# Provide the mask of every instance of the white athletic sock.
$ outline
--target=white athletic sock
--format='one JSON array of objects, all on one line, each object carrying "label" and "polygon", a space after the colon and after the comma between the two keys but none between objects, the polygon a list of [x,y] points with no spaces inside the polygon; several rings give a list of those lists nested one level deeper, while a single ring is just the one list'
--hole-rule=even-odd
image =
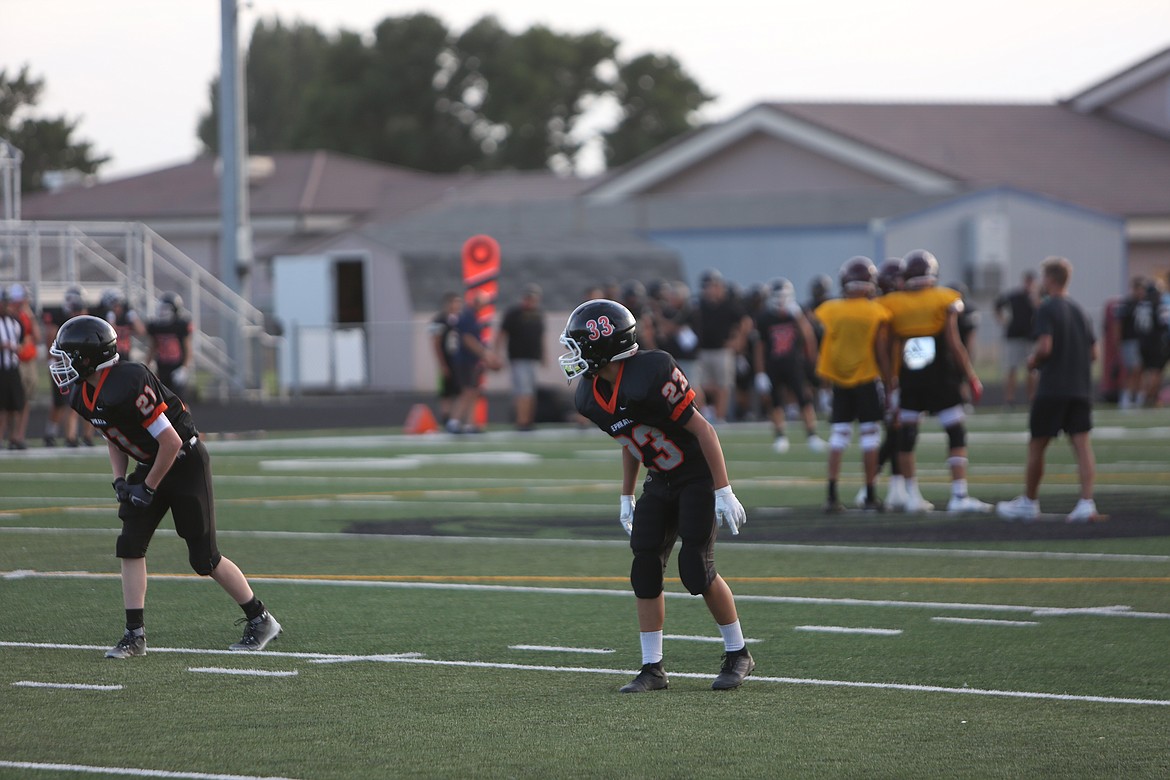
[{"label": "white athletic sock", "polygon": [[968,488],[966,479],[957,479],[952,481],[952,495],[959,498],[967,496],[967,492]]},{"label": "white athletic sock", "polygon": [[640,632],[640,639],[642,651],[642,661],[643,665],[649,663],[657,663],[663,661],[663,632],[662,630],[647,632]]},{"label": "white athletic sock", "polygon": [[743,635],[740,623],[737,619],[736,621],[730,624],[718,626],[724,642],[726,651],[731,652],[739,650],[744,648],[746,644]]}]

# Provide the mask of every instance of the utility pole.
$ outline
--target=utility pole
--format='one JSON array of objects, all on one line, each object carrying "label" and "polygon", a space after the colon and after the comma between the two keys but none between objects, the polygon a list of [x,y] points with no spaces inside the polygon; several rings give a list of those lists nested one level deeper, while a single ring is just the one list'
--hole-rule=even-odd
[{"label": "utility pole", "polygon": [[[247,157],[245,126],[246,122],[243,73],[240,63],[238,39],[238,9],[236,0],[221,0],[221,64],[218,103],[219,116],[218,128],[220,160],[220,208],[221,214],[220,253],[222,281],[245,299],[249,298],[248,276],[252,262],[252,245],[248,203],[245,161]],[[249,363],[244,337],[239,319],[225,321],[225,341],[233,367],[233,384],[236,391],[245,389],[246,367]]]}]

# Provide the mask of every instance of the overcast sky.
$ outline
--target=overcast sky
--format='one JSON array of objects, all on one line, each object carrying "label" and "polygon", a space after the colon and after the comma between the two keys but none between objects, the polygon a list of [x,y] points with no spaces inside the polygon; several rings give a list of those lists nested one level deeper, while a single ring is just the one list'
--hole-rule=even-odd
[{"label": "overcast sky", "polygon": [[[341,28],[368,33],[380,19],[425,11],[441,18],[451,30],[461,31],[484,15],[493,14],[514,34],[538,22],[565,34],[601,29],[620,41],[623,59],[647,52],[670,54],[717,100],[703,112],[707,120],[721,120],[764,100],[1050,102],[1070,96],[1108,76],[1170,46],[1170,0],[987,0],[959,5],[931,0],[837,0],[828,2],[735,0],[699,4],[614,0],[563,3],[546,0],[448,0],[420,3],[387,0],[255,0],[240,10],[241,44],[245,44],[257,18],[302,19],[327,32]],[[101,172],[108,178],[188,161],[197,153],[196,122],[209,105],[209,85],[219,68],[220,4],[219,0],[0,0],[0,66],[11,77],[25,64],[47,84],[39,112],[81,120],[77,136],[114,159]]]}]

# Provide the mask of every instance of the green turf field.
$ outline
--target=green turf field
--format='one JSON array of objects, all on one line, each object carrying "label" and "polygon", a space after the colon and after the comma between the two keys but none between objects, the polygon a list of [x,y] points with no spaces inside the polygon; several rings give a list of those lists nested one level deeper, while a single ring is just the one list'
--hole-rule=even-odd
[{"label": "green turf field", "polygon": [[[1059,521],[1076,500],[1075,470],[1066,444],[1054,443],[1041,498],[1045,521],[1020,526],[986,516],[822,515],[824,460],[797,442],[786,456],[773,455],[767,426],[746,424],[720,428],[732,480],[750,518],[739,538],[722,529],[716,562],[733,589],[758,668],[742,689],[711,692],[723,645],[702,603],[669,580],[666,655],[670,690],[631,696],[616,693],[641,664],[625,536],[617,523],[620,450],[599,432],[549,427],[532,434],[402,437],[387,429],[356,437],[339,431],[211,443],[222,552],[240,564],[286,631],[261,654],[227,654],[240,612],[215,584],[190,574],[184,544],[170,531],[160,532],[151,548],[147,657],[114,662],[102,656],[123,630],[114,546],[117,524],[104,449],[0,454],[0,778],[76,778],[82,775],[209,778],[714,777],[1101,777],[1170,777],[1170,532],[1170,413],[1097,413],[1098,505],[1109,522],[1073,528]],[[1025,416],[988,413],[971,420],[971,494],[988,501],[1009,499],[1022,490]],[[918,446],[923,493],[941,507],[948,490],[942,434],[928,422]],[[858,486],[858,452],[847,452],[842,498],[850,502]]]}]

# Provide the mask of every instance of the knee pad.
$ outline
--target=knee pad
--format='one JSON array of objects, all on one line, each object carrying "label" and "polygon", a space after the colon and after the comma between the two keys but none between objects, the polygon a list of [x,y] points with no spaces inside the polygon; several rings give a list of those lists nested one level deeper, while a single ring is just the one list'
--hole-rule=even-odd
[{"label": "knee pad", "polygon": [[709,556],[704,555],[700,547],[684,543],[679,552],[678,559],[679,574],[683,585],[691,595],[700,595],[706,591],[715,578],[716,573],[713,561]]},{"label": "knee pad", "polygon": [[663,592],[664,566],[661,557],[654,551],[640,552],[635,551],[634,557],[631,567],[630,581],[636,597],[642,599],[655,599]]},{"label": "knee pad", "polygon": [[948,446],[950,450],[962,449],[966,447],[966,432],[965,427],[961,422],[944,428],[948,439]]},{"label": "knee pad", "polygon": [[871,423],[862,423],[859,427],[859,440],[862,452],[870,452],[878,449],[881,444],[881,436],[879,426],[875,421]]},{"label": "knee pad", "polygon": [[898,431],[898,452],[903,453],[909,453],[914,451],[915,446],[918,433],[918,426],[916,422],[906,422],[904,421]]},{"label": "knee pad", "polygon": [[116,544],[116,557],[128,559],[145,558],[148,547],[150,541],[149,537],[130,535],[123,533],[117,537]]},{"label": "knee pad", "polygon": [[197,539],[187,540],[189,555],[189,563],[194,572],[202,576],[209,576],[218,565],[222,557],[215,548],[210,538],[205,536]]},{"label": "knee pad", "polygon": [[852,436],[852,425],[849,423],[832,423],[830,430],[829,446],[832,450],[843,450],[848,447]]}]

